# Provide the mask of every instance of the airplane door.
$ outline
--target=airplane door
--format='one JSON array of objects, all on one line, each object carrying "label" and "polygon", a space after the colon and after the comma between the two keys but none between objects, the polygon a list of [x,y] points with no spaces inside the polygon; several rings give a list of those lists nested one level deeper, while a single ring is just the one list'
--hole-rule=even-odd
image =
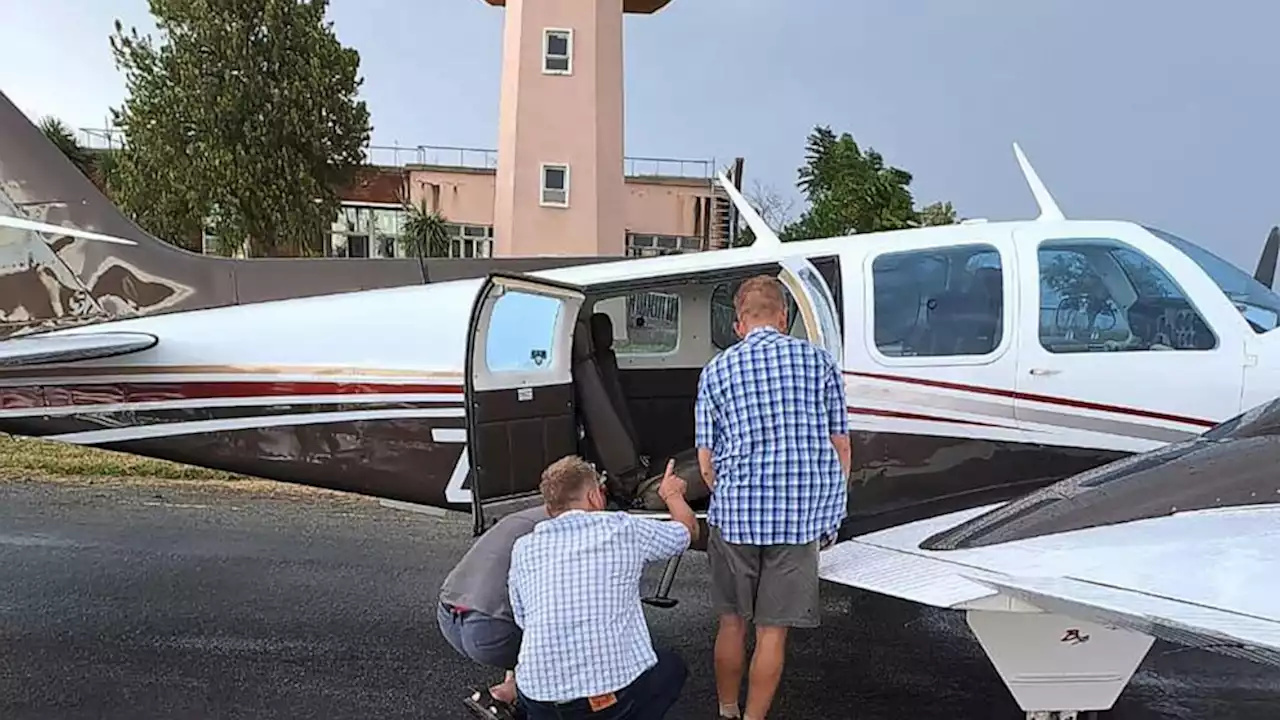
[{"label": "airplane door", "polygon": [[541,471],[556,459],[577,452],[577,428],[571,372],[571,347],[574,322],[585,295],[577,287],[517,275],[491,274],[481,288],[472,311],[465,363],[465,388],[467,404],[467,432],[471,482],[470,497],[477,535],[485,529],[484,506],[537,493]]},{"label": "airplane door", "polygon": [[1135,230],[1108,226],[1109,233],[1054,238],[1037,229],[1018,230],[1021,276],[1038,280],[1022,283],[1020,329],[1015,414],[1028,433],[1046,444],[1136,453],[1193,436],[1240,412],[1243,342],[1238,319],[1223,317],[1221,306],[1205,293],[1210,284],[1186,257]]},{"label": "airplane door", "polygon": [[839,367],[843,368],[843,339],[834,296],[822,275],[808,260],[802,257],[791,257],[781,261],[782,270],[779,274],[779,279],[788,289],[795,300],[809,340],[830,352]]}]

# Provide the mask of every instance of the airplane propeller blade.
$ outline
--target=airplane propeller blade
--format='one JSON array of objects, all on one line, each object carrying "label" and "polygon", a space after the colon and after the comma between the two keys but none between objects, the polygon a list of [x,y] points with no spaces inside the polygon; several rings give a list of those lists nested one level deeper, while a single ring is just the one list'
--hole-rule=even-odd
[{"label": "airplane propeller blade", "polygon": [[729,180],[722,171],[718,176],[718,180],[755,236],[754,245],[759,246],[766,244],[781,244],[780,239],[734,185]]},{"label": "airplane propeller blade", "polygon": [[134,246],[136,242],[126,239],[73,228],[45,223],[9,216],[0,215],[0,227],[31,231],[53,235],[64,235],[87,240]]},{"label": "airplane propeller blade", "polygon": [[1280,227],[1273,226],[1264,245],[1254,276],[1256,280],[1268,288],[1272,288],[1276,270],[1277,260],[1280,255]]}]

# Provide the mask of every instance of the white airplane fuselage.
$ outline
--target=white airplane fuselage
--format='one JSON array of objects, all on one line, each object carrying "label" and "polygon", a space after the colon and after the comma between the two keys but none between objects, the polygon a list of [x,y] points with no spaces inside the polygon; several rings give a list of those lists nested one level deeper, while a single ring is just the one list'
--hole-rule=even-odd
[{"label": "white airplane fuselage", "polygon": [[[1249,308],[1255,327],[1195,258],[1137,224],[1096,220],[967,224],[561,268],[514,277],[506,296],[540,297],[552,305],[527,307],[529,322],[494,321],[494,280],[472,279],[149,316],[51,332],[49,336],[134,332],[158,337],[154,347],[108,358],[0,369],[0,430],[462,511],[536,492],[539,471],[562,453],[581,452],[593,433],[575,414],[574,336],[594,314],[612,317],[617,372],[638,443],[655,464],[692,446],[692,409],[699,370],[726,344],[721,320],[734,283],[755,273],[777,274],[788,257],[821,274],[826,288],[797,292],[793,330],[840,354],[855,442],[847,535],[1002,501],[1117,458],[1188,438],[1280,392],[1279,335],[1273,331],[1280,299],[1262,287],[1261,306]],[[489,372],[483,353],[499,345],[528,363],[516,370]],[[643,330],[669,339],[663,347],[641,348],[634,339]],[[636,316],[661,300],[668,323]]]}]

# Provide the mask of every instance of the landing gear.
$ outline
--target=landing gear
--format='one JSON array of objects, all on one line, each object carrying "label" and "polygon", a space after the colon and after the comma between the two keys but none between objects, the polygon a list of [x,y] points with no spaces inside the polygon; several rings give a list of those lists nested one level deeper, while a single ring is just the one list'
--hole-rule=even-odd
[{"label": "landing gear", "polygon": [[970,628],[1028,720],[1097,720],[1099,712],[1110,710],[1153,644],[1155,638],[1138,632],[1100,625],[1046,612],[968,610],[965,615]]},{"label": "landing gear", "polygon": [[643,598],[642,602],[651,606],[666,609],[674,608],[679,601],[669,596],[682,556],[678,555],[668,560],[661,578],[655,595]]}]

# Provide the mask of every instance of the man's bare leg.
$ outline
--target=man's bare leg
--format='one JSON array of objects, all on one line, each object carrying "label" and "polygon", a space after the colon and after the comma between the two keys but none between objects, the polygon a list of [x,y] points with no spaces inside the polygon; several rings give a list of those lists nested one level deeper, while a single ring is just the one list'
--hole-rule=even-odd
[{"label": "man's bare leg", "polygon": [[763,626],[756,629],[756,643],[750,667],[748,692],[745,713],[746,720],[764,720],[772,702],[781,678],[785,656],[785,648],[788,628]]},{"label": "man's bare leg", "polygon": [[495,699],[509,705],[515,703],[516,697],[516,692],[515,677],[513,671],[507,671],[503,683],[490,687],[490,695]]},{"label": "man's bare leg", "polygon": [[722,615],[719,619],[719,626],[714,648],[715,675],[718,699],[721,709],[721,715],[726,716],[726,708],[737,708],[739,700],[745,664],[745,640],[747,624],[742,617],[735,615]]}]

